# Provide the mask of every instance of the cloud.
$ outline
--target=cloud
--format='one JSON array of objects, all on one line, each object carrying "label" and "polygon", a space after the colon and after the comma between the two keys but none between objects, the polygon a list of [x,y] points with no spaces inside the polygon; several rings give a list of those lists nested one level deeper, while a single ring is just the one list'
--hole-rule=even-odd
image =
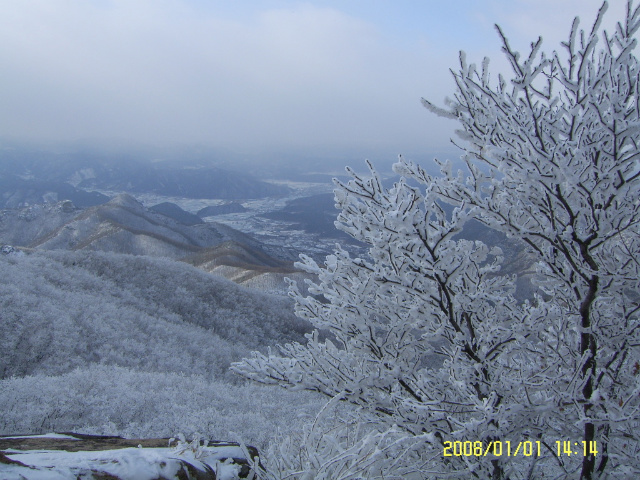
[{"label": "cloud", "polygon": [[[230,146],[354,144],[399,135],[398,144],[403,139],[402,100],[403,92],[392,91],[408,84],[399,77],[407,75],[408,55],[385,46],[383,36],[373,25],[333,9],[304,5],[291,9],[272,9],[237,20],[218,16],[178,1],[149,2],[112,1],[106,2],[28,0],[12,3],[0,22],[0,57],[6,68],[0,90],[4,112],[0,128],[12,135],[69,139],[91,137],[137,138],[143,141],[195,141]],[[412,101],[419,105],[418,83],[413,81]]]},{"label": "cloud", "polygon": [[[445,3],[435,10],[424,4],[399,2],[393,18],[387,22],[382,7],[376,16],[363,4],[346,12],[338,2],[319,5],[288,2],[259,2],[235,4],[187,0],[23,0],[5,3],[0,21],[0,104],[0,130],[5,135],[35,139],[68,140],[95,138],[114,138],[152,143],[195,142],[241,150],[259,151],[265,148],[345,148],[384,149],[395,152],[446,149],[455,124],[431,115],[420,107],[419,98],[425,96],[439,103],[454,90],[448,69],[456,66],[457,48],[464,48],[476,62],[489,53],[495,68],[504,68],[492,23],[501,23],[516,45],[524,47],[539,33],[563,39],[568,32],[573,9],[595,15],[598,0],[535,0],[465,2],[465,13],[457,19]],[[424,18],[424,33],[419,33],[422,21],[415,18]],[[558,42],[545,42],[553,48]]]}]

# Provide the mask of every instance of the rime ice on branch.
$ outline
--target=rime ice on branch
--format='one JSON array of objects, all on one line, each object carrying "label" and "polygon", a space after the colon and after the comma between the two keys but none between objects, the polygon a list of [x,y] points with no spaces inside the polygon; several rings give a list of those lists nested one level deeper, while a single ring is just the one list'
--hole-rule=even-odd
[{"label": "rime ice on branch", "polygon": [[[291,288],[297,315],[334,334],[332,342],[311,334],[306,345],[291,344],[280,347],[279,355],[258,353],[234,367],[237,372],[260,382],[319,392],[358,405],[361,421],[374,423],[380,431],[396,428],[423,443],[421,449],[406,457],[403,468],[429,476],[461,475],[478,478],[596,478],[639,475],[640,335],[640,244],[639,63],[634,54],[640,11],[629,2],[626,16],[613,33],[601,29],[606,2],[589,32],[580,31],[577,18],[561,51],[545,55],[540,38],[524,58],[512,49],[502,31],[497,28],[514,75],[491,82],[488,59],[478,68],[461,54],[455,95],[443,110],[424,100],[429,110],[459,121],[466,171],[454,172],[449,162],[441,162],[441,176],[428,175],[421,167],[401,159],[393,168],[402,178],[390,189],[385,189],[371,164],[369,178],[348,170],[353,178],[347,185],[336,181],[337,227],[369,245],[369,258],[352,258],[340,248],[321,267],[305,256],[298,266],[319,276],[310,291],[317,297],[303,297],[294,284]],[[524,243],[537,260],[538,296],[520,304],[513,297],[514,278],[499,275],[502,251],[455,237],[471,217]],[[444,441],[539,441],[544,451],[542,456],[442,456]],[[597,442],[597,455],[557,456],[558,441]],[[454,206],[448,215],[442,204]],[[429,362],[435,353],[442,361]]]}]

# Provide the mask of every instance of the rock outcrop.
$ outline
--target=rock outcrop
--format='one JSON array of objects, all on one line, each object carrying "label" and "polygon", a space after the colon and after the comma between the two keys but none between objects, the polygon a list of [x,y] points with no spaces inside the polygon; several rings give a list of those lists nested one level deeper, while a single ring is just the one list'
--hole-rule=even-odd
[{"label": "rock outcrop", "polygon": [[[86,435],[73,433],[0,437],[0,478],[7,480],[19,479],[36,480],[43,478],[97,480],[230,480],[254,478],[243,450],[238,443],[222,442],[211,442],[205,446],[198,444],[181,442],[176,446],[170,446],[170,439],[126,439],[119,437]],[[255,447],[247,447],[248,454],[254,458],[259,455]]]}]

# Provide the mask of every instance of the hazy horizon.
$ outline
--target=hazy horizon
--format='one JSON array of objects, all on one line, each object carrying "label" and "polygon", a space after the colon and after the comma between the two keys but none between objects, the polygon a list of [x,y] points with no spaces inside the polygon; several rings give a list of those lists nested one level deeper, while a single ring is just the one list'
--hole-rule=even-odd
[{"label": "hazy horizon", "polygon": [[[467,52],[469,60],[479,63],[484,55],[490,56],[494,72],[506,68],[493,24],[499,22],[514,47],[525,53],[530,41],[542,34],[546,51],[559,48],[558,42],[566,38],[574,15],[581,15],[583,28],[589,29],[601,2],[580,0],[421,2],[364,2],[260,0],[236,3],[189,0],[145,1],[105,0],[67,0],[61,1],[29,0],[5,3],[0,21],[1,102],[0,135],[4,142],[62,145],[145,145],[153,147],[200,146],[247,156],[294,154],[364,158],[454,151],[449,142],[457,123],[434,116],[419,104],[422,96],[440,105],[455,91],[449,68],[456,68],[460,48]],[[610,5],[606,24],[620,19],[624,1]]]}]

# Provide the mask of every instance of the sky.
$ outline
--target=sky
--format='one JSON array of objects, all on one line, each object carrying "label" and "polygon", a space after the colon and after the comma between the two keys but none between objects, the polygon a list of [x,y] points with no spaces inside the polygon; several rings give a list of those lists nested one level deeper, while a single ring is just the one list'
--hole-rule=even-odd
[{"label": "sky", "polygon": [[[371,0],[318,1],[260,0],[227,1],[207,0],[0,0],[0,139],[42,142],[128,142],[159,146],[196,144],[255,154],[268,151],[331,152],[343,151],[365,156],[375,152],[390,154],[448,151],[456,123],[436,116],[420,106],[422,96],[440,105],[455,92],[450,70],[457,66],[459,50],[465,51],[469,60],[480,63],[485,55],[491,59],[492,71],[507,71],[494,25],[498,22],[515,48],[525,53],[531,41],[542,35],[547,52],[559,48],[559,41],[566,40],[573,17],[579,15],[585,28],[589,28],[602,1],[598,0]],[[612,0],[607,16],[609,24],[622,19],[626,1]]]}]

